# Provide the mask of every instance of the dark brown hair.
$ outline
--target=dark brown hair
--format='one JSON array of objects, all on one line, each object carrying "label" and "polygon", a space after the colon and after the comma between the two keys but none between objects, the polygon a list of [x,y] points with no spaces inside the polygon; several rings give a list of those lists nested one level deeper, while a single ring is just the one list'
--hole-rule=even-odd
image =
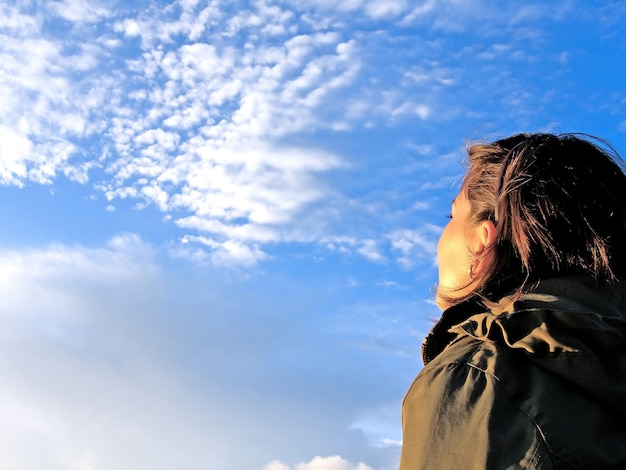
[{"label": "dark brown hair", "polygon": [[489,299],[496,300],[501,290],[496,286],[506,284],[519,294],[529,282],[564,274],[586,274],[599,283],[614,281],[617,277],[626,275],[626,177],[620,166],[621,160],[615,151],[607,144],[593,137],[581,134],[561,134],[536,133],[516,135],[487,144],[473,144],[468,149],[468,171],[463,183],[463,188],[472,208],[470,223],[491,219],[496,228],[495,242],[486,249],[493,253],[492,262],[475,281],[480,287],[478,293]]}]

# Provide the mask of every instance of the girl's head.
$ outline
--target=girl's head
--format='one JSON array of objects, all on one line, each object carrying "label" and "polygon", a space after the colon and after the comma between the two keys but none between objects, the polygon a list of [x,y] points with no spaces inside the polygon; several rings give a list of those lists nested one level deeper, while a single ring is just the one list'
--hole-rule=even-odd
[{"label": "girl's head", "polygon": [[[456,216],[454,207],[451,221],[441,237],[438,252],[440,275],[437,299],[440,306],[446,307],[477,293],[487,298],[503,293],[494,287],[503,283],[519,292],[530,282],[563,274],[587,274],[599,282],[609,282],[626,275],[626,177],[618,164],[619,158],[610,147],[593,138],[577,134],[519,134],[487,144],[473,144],[468,149],[468,171],[454,206],[467,204],[466,213],[461,212]],[[463,224],[463,241],[449,237],[459,225]],[[458,245],[465,243],[463,256]]]}]

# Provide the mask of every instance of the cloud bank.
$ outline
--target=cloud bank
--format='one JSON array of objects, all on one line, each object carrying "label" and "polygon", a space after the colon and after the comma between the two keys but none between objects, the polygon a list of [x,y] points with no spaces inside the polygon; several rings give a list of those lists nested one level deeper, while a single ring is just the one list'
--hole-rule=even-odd
[{"label": "cloud bank", "polygon": [[[386,401],[384,390],[360,372],[366,365],[355,353],[363,347],[351,343],[355,332],[342,332],[331,326],[340,319],[326,313],[326,303],[338,301],[318,287],[293,286],[287,293],[273,280],[225,279],[220,271],[195,270],[168,274],[161,263],[159,251],[135,235],[119,235],[102,247],[52,245],[46,248],[0,252],[0,294],[4,300],[0,312],[0,374],[6,379],[0,395],[0,451],[2,466],[65,469],[126,467],[135,468],[261,468],[266,462],[296,462],[304,456],[344,454],[344,458],[317,458],[295,469],[370,469],[364,463],[353,466],[346,461],[357,453],[383,467],[396,459],[397,447],[368,439],[363,429],[380,429],[386,438],[397,439],[397,429],[386,424],[397,420],[398,403],[393,404],[394,413],[382,420],[357,419],[363,407],[375,407]],[[335,363],[335,356],[353,354],[349,369]],[[375,364],[377,354],[366,353],[368,368]],[[368,388],[367,396],[357,391]]]}]

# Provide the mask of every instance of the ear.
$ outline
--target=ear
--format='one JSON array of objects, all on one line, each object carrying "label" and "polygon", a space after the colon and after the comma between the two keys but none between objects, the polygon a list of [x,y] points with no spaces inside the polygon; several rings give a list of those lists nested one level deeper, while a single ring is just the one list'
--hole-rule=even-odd
[{"label": "ear", "polygon": [[485,249],[494,243],[496,238],[496,228],[493,222],[489,220],[485,220],[476,224],[473,230],[474,232],[474,236],[471,245],[472,252],[474,253],[474,260],[472,266],[472,272],[478,274],[483,269],[491,264],[492,251]]},{"label": "ear", "polygon": [[483,244],[482,250],[490,245],[495,242],[496,234],[496,228],[493,222],[489,220],[485,220],[479,223],[480,228],[479,229],[479,237],[480,235],[482,246]]}]

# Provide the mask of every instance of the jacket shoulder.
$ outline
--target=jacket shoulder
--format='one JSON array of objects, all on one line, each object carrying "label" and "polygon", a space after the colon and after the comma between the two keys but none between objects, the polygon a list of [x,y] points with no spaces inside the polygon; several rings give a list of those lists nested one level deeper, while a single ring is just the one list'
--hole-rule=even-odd
[{"label": "jacket shoulder", "polygon": [[403,404],[403,428],[404,438],[400,470],[423,468],[501,468],[548,469],[553,468],[547,447],[540,430],[529,416],[515,405],[507,389],[498,376],[499,362],[509,360],[498,355],[497,346],[467,337],[455,341],[423,369],[414,381],[406,395]]}]

